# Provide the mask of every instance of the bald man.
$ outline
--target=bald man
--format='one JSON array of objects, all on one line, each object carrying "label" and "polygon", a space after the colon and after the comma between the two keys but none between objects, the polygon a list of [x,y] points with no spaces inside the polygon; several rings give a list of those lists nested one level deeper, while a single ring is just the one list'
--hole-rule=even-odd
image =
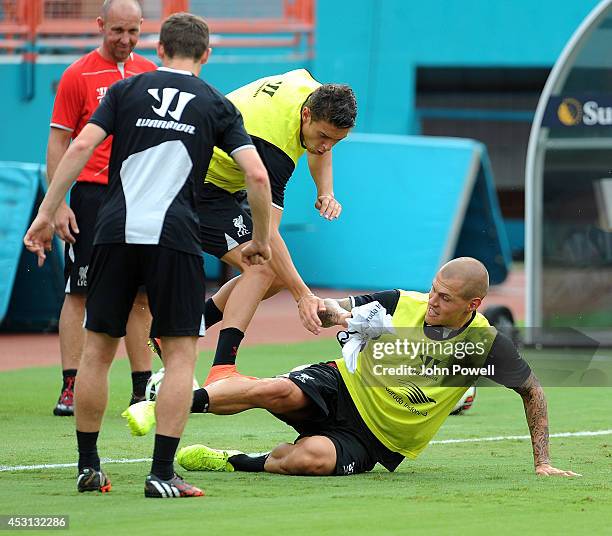
[{"label": "bald man", "polygon": [[[127,77],[156,69],[156,64],[132,52],[139,38],[142,15],[140,4],[135,0],[105,0],[96,24],[103,40],[100,46],[68,67],[60,80],[52,114],[47,151],[47,175],[50,182],[72,139],[76,138],[91,116],[112,84]],[[78,178],[70,193],[70,206],[64,201],[57,213],[54,224],[57,235],[65,242],[65,297],[60,316],[59,330],[63,383],[60,395],[53,412],[57,416],[73,416],[73,387],[84,343],[83,325],[90,259],[93,247],[94,226],[100,204],[107,190],[108,178],[108,166],[112,141],[110,136],[95,151]],[[151,319],[146,295],[140,292],[131,313],[125,340],[132,371],[132,403],[143,399],[147,380],[150,376],[152,356],[147,347]]]},{"label": "bald man", "polygon": [[[480,262],[472,258],[458,258],[444,265],[435,276],[429,294],[393,290],[335,300],[325,299],[326,312],[320,315],[324,327],[338,326],[349,327],[348,338],[355,336],[356,325],[351,320],[363,319],[362,324],[378,319],[390,329],[382,329],[358,340],[356,366],[350,366],[344,358],[309,366],[280,377],[256,380],[233,378],[219,381],[195,392],[192,412],[234,414],[252,408],[263,408],[293,427],[300,434],[294,443],[280,445],[268,453],[250,455],[235,451],[221,451],[201,445],[188,446],[180,450],[176,459],[186,470],[259,471],[292,475],[347,475],[370,471],[377,462],[392,472],[406,457],[415,459],[428,444],[466,390],[482,375],[515,390],[522,397],[533,446],[535,472],[539,475],[578,476],[550,466],[546,401],[540,384],[508,338],[495,330],[477,310],[488,290],[488,272]],[[150,427],[154,403],[142,402],[126,410],[128,421],[134,434],[146,433]]]}]

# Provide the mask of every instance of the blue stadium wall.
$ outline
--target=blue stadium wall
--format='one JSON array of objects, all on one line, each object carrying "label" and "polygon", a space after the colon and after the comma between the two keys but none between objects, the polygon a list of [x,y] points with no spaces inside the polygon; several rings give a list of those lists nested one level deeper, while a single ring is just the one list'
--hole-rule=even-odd
[{"label": "blue stadium wall", "polygon": [[[314,59],[304,63],[272,56],[270,48],[243,57],[231,51],[219,50],[204,68],[203,77],[225,93],[263,75],[306,66],[319,80],[348,83],[355,89],[359,104],[359,115],[356,131],[364,133],[417,134],[415,115],[416,67],[551,67],[574,29],[598,2],[594,0],[566,0],[561,4],[555,0],[488,0],[456,0],[420,2],[413,0],[318,0]],[[0,57],[0,101],[3,105],[4,127],[0,132],[0,160],[44,163],[49,120],[57,82],[70,60],[61,56],[39,57],[31,78],[20,58]],[[339,189],[346,212],[355,208],[349,195],[351,178],[338,175]],[[377,155],[373,152],[368,157],[375,170]],[[213,263],[208,263],[214,276],[217,270]],[[24,99],[27,90],[31,88],[31,99]]]},{"label": "blue stadium wall", "polygon": [[[290,61],[270,60],[266,56],[228,60],[220,55],[204,68],[203,77],[223,91],[228,91],[260,76],[306,65],[319,80],[344,82],[352,85],[358,96],[360,110],[357,131],[369,133],[415,134],[414,106],[416,66],[446,66],[551,67],[575,28],[598,2],[594,0],[538,0],[442,0],[423,2],[412,0],[318,0],[315,59],[305,65]],[[0,160],[43,162],[55,85],[66,66],[66,62],[46,57],[35,66],[32,101],[23,100],[25,77],[24,67],[16,60],[0,56],[0,96],[4,117],[4,127],[0,132]]]},{"label": "blue stadium wall", "polygon": [[416,133],[414,108],[416,67],[551,67],[575,29],[590,11],[598,4],[598,0],[516,0],[339,0],[331,1],[319,0],[318,6],[315,72],[320,79],[347,82],[355,88],[360,106],[359,130],[363,132],[399,134]]},{"label": "blue stadium wall", "polygon": [[[319,0],[317,7],[316,48],[315,58],[306,65],[321,81],[337,81],[351,84],[357,93],[360,110],[357,131],[396,134],[414,134],[415,75],[417,66],[466,66],[551,67],[575,28],[596,4],[598,0],[567,0],[561,3],[554,0],[454,0],[421,2],[412,0]],[[0,160],[43,162],[48,131],[48,122],[54,95],[54,85],[67,65],[63,62],[49,63],[49,57],[36,65],[34,76],[34,98],[28,102],[23,100],[25,78],[23,66],[13,60],[0,57],[9,63],[0,63],[0,101],[3,105],[4,127],[0,133]],[[223,91],[228,91],[260,76],[305,65],[289,61],[270,61],[268,48],[261,54],[232,61],[219,57],[204,68],[203,76]]]}]

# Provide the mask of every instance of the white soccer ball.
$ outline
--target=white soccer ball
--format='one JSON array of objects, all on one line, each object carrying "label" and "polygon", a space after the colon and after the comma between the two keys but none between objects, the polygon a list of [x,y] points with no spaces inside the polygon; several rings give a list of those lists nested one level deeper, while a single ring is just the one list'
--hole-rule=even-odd
[{"label": "white soccer ball", "polygon": [[476,387],[471,385],[464,394],[455,405],[453,409],[450,414],[453,415],[458,415],[463,413],[471,408],[474,402],[476,395]]},{"label": "white soccer ball", "polygon": [[[155,401],[159,393],[160,388],[165,374],[165,369],[161,368],[160,370],[151,375],[147,383],[145,390],[145,400],[151,401]],[[200,387],[195,377],[193,379],[193,390],[199,389]]]}]

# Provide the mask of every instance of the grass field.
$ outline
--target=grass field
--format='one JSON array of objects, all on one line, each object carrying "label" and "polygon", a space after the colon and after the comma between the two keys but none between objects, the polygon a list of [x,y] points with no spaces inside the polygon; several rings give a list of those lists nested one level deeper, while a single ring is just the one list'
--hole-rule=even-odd
[{"label": "grass field", "polygon": [[[583,473],[583,479],[535,478],[529,441],[518,439],[469,443],[431,444],[417,461],[405,461],[394,474],[379,467],[369,474],[346,477],[313,478],[241,473],[190,473],[188,480],[206,489],[206,498],[168,501],[144,500],[141,488],[150,463],[107,463],[104,467],[114,483],[111,494],[77,494],[75,486],[76,468],[68,467],[5,471],[6,467],[76,462],[73,419],[53,417],[51,411],[58,389],[58,368],[38,368],[0,373],[2,447],[0,453],[0,514],[61,514],[70,516],[70,534],[141,534],[184,533],[201,535],[326,534],[471,534],[612,534],[612,435],[552,438],[553,465]],[[201,442],[214,446],[253,451],[269,449],[283,441],[293,441],[294,431],[260,410],[229,417],[198,415],[190,419],[182,444]],[[464,416],[450,417],[438,434],[436,440],[528,434],[520,398],[514,392],[501,388],[481,388],[473,409]],[[547,388],[552,433],[605,430],[611,428],[612,388]],[[114,460],[148,458],[152,452],[152,436],[132,438],[119,415],[129,397],[129,368],[126,359],[114,364],[111,382],[111,399],[99,445],[100,454]],[[261,346],[242,349],[240,359],[241,371],[251,374],[270,375],[337,354],[334,340],[287,346]],[[197,377],[204,377],[210,361],[209,352],[201,356]]]}]

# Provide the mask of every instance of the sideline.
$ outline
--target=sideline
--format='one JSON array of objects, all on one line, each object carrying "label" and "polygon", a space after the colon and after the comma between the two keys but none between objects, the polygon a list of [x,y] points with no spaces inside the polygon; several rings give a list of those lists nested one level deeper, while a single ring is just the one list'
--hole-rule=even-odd
[{"label": "sideline", "polygon": [[[464,443],[487,442],[514,440],[526,440],[530,439],[530,435],[517,435],[513,436],[502,436],[475,438],[470,438],[439,440],[432,440],[429,444],[445,444]],[[60,464],[22,465],[16,466],[6,466],[0,465],[0,472],[37,470],[40,469],[49,469],[77,467],[77,463],[62,463]],[[570,432],[566,432],[550,434],[550,438],[578,437],[597,436],[612,435],[612,429],[607,430]],[[101,464],[126,464],[133,463],[150,462],[152,458],[124,459],[115,459],[101,458]]]}]

